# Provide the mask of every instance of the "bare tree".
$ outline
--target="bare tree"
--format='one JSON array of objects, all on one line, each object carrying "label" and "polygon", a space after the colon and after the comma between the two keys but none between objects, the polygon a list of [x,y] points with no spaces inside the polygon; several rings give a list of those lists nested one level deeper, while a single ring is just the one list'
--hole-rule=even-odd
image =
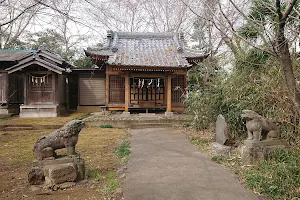
[{"label": "bare tree", "polygon": [[3,0],[0,4],[0,11],[1,9],[0,18],[0,48],[5,48],[12,45],[12,43],[16,42],[20,36],[22,34],[29,24],[34,15],[37,13],[40,7],[38,3],[34,2],[22,3],[22,1],[16,0]]},{"label": "bare tree", "polygon": [[127,0],[123,1],[119,0],[111,0],[105,1],[101,0],[93,1],[89,0],[85,0],[88,4],[85,9],[91,14],[90,19],[97,22],[101,25],[101,28],[116,30],[121,31],[144,31],[167,32],[171,32],[180,31],[187,28],[191,23],[192,18],[188,9],[180,0]]},{"label": "bare tree", "polygon": [[289,4],[283,13],[280,0],[276,0],[276,9],[278,20],[278,24],[276,28],[276,48],[278,55],[278,57],[281,62],[282,67],[285,77],[287,87],[288,87],[290,98],[293,102],[295,107],[297,108],[298,114],[300,114],[300,92],[297,86],[295,76],[294,74],[292,61],[291,56],[289,50],[289,42],[287,38],[285,36],[285,28],[290,15],[295,6],[297,2],[297,0],[293,0],[289,2]]},{"label": "bare tree", "polygon": [[[246,48],[254,48],[266,53],[276,58],[281,62],[281,66],[284,73],[287,88],[288,88],[289,97],[292,101],[299,115],[300,113],[300,92],[297,86],[295,76],[293,70],[293,65],[290,52],[290,45],[295,39],[299,37],[299,7],[296,6],[298,0],[290,0],[282,1],[278,0],[270,1],[256,1],[250,2],[262,7],[262,9],[257,11],[259,13],[249,13],[249,9],[244,9],[241,1],[228,0],[218,3],[218,12],[215,11],[215,7],[208,5],[205,0],[202,0],[207,6],[210,11],[210,14],[216,17],[215,19],[209,18],[200,14],[192,5],[186,4],[193,13],[198,17],[212,23],[222,36],[223,40],[235,55],[244,54]],[[249,38],[239,33],[239,29],[245,25],[247,25],[255,31],[255,40]],[[238,23],[231,18],[233,13],[227,13],[226,9],[234,9],[234,13],[238,13],[239,18],[243,20]],[[251,15],[252,14],[258,14],[258,19]],[[270,19],[265,19],[266,15],[268,14]],[[268,13],[263,13],[265,9]],[[217,16],[220,14],[221,18]]]}]

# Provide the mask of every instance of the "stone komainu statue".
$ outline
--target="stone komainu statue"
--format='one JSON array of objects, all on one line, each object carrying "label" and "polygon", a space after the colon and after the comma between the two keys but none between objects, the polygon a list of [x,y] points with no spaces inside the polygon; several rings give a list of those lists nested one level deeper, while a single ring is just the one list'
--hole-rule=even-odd
[{"label": "stone komainu statue", "polygon": [[84,122],[80,120],[72,120],[65,125],[61,128],[52,132],[51,134],[43,136],[35,143],[33,151],[35,155],[38,160],[42,160],[45,158],[51,157],[55,157],[55,150],[58,149],[66,148],[67,150],[67,154],[70,155],[74,155],[75,153],[75,147],[77,143],[79,133],[84,126]]},{"label": "stone komainu statue", "polygon": [[246,126],[248,134],[248,136],[247,140],[251,140],[258,141],[268,139],[275,139],[280,137],[280,130],[278,126],[269,120],[263,117],[257,113],[251,110],[243,110],[241,115],[242,119],[246,121]]}]

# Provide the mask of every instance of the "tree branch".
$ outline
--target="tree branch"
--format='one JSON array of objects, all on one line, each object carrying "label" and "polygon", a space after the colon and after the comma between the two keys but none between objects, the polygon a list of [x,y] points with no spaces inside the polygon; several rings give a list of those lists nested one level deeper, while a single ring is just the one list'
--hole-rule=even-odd
[{"label": "tree branch", "polygon": [[24,14],[29,10],[34,7],[38,5],[40,3],[36,3],[26,8],[15,17],[4,23],[0,24],[0,27],[4,26],[13,22],[18,19],[18,18]]},{"label": "tree branch", "polygon": [[282,17],[282,20],[286,21],[284,20],[286,20],[293,9],[295,5],[298,0],[292,0],[286,10]]}]

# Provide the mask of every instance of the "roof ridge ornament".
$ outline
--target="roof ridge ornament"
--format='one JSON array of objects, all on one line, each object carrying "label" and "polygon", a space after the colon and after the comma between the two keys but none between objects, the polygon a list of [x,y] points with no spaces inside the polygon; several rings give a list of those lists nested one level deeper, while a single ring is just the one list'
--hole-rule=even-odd
[{"label": "roof ridge ornament", "polygon": [[108,30],[107,33],[107,38],[112,39],[113,35],[113,31],[112,30]]},{"label": "roof ridge ornament", "polygon": [[118,45],[118,35],[115,31],[112,44],[112,52],[117,52],[118,50],[117,43]]},{"label": "roof ridge ornament", "polygon": [[177,51],[181,53],[183,52],[183,48],[180,39],[179,41],[179,36],[181,40],[181,34],[180,33],[176,33],[173,38],[174,41],[176,45]]}]

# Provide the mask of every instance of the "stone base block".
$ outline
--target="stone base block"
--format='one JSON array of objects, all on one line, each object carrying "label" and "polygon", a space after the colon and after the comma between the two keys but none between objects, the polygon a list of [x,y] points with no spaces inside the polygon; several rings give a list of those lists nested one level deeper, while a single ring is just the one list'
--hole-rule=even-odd
[{"label": "stone base block", "polygon": [[165,112],[165,116],[167,117],[171,117],[175,115],[174,114],[173,112]]},{"label": "stone base block", "polygon": [[278,139],[271,139],[269,140],[257,141],[249,140],[245,140],[243,145],[241,146],[240,147],[241,160],[243,164],[252,164],[256,162],[257,161],[264,160],[264,158],[275,150],[278,149],[283,149],[287,147],[288,145],[285,141]]},{"label": "stone base block", "polygon": [[130,117],[130,112],[125,112],[125,111],[121,114],[123,115],[121,116]]},{"label": "stone base block", "polygon": [[19,106],[0,106],[0,116],[10,116],[14,114],[19,114]]},{"label": "stone base block", "polygon": [[64,106],[56,105],[23,105],[21,106],[20,107],[20,112],[19,117],[22,118],[35,118],[52,117],[57,117],[64,113],[65,113],[66,110]]},{"label": "stone base block", "polygon": [[75,182],[85,179],[85,167],[84,160],[79,157],[81,156],[77,155],[75,156],[71,156],[59,158],[50,160],[35,161],[29,171],[28,176],[28,180],[30,185],[41,185],[45,188],[60,187],[60,184]]},{"label": "stone base block", "polygon": [[211,149],[213,157],[214,156],[228,156],[230,153],[231,147],[229,146],[222,145],[216,142],[215,142],[211,144]]}]

